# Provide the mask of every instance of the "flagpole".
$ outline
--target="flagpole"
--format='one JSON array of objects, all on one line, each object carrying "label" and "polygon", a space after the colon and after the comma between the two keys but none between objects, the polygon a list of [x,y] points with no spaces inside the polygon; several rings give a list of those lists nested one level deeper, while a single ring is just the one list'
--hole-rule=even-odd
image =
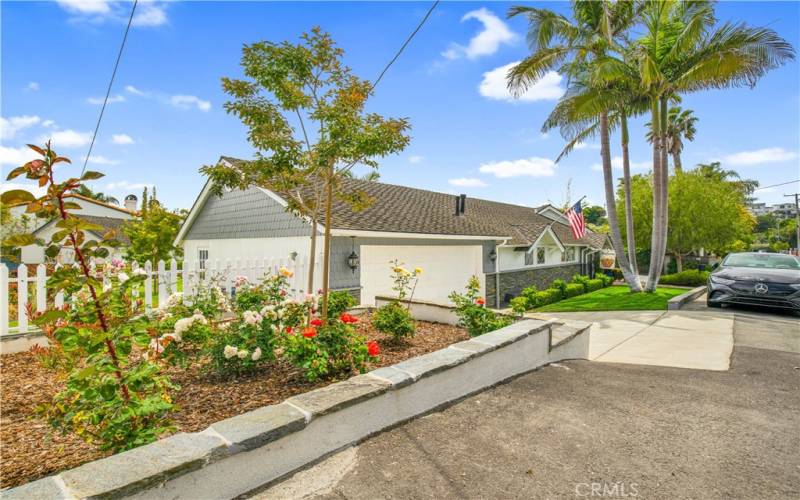
[{"label": "flagpole", "polygon": [[579,204],[582,200],[586,198],[586,196],[582,196],[575,204],[575,205]]}]

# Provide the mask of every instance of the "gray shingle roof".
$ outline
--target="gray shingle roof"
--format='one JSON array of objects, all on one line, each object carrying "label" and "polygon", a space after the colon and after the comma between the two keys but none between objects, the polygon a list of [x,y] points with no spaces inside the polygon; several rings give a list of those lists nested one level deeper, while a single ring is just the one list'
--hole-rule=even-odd
[{"label": "gray shingle roof", "polygon": [[[568,226],[537,213],[537,208],[467,197],[464,215],[455,215],[456,196],[449,194],[410,187],[356,179],[342,179],[343,189],[347,191],[363,191],[372,199],[372,203],[363,210],[353,211],[348,204],[336,199],[332,210],[333,228],[337,229],[460,236],[484,236],[510,239],[506,244],[518,246],[529,246],[537,239],[549,224],[552,228],[563,244],[584,244],[594,246],[597,240],[592,233],[578,241],[574,238]],[[227,161],[233,163],[244,161],[229,157],[221,157]]]},{"label": "gray shingle roof", "polygon": [[90,215],[78,214],[77,216],[89,222],[103,227],[105,231],[96,231],[95,234],[102,237],[104,233],[110,230],[115,230],[116,234],[115,239],[123,245],[130,245],[130,241],[127,235],[122,231],[122,227],[127,220],[123,219]]}]

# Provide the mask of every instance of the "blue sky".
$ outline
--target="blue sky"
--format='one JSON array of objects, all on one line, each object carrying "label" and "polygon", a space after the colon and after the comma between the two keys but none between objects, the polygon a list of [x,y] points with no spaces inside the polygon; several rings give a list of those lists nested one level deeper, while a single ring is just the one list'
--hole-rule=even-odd
[{"label": "blue sky", "polygon": [[[197,168],[225,155],[247,158],[252,154],[241,123],[221,108],[227,97],[221,90],[220,76],[238,76],[241,45],[261,40],[297,40],[298,34],[320,24],[346,51],[345,61],[360,77],[374,79],[427,10],[430,3],[380,3],[148,2],[140,4],[89,166],[108,175],[92,187],[122,199],[128,193],[140,194],[144,185],[157,185],[159,198],[171,208],[188,208],[205,182]],[[412,124],[412,143],[403,153],[384,159],[380,169],[382,181],[529,205],[564,202],[569,181],[573,200],[585,194],[590,202],[604,203],[597,143],[588,143],[558,164],[552,163],[564,143],[556,130],[542,136],[539,129],[565,84],[555,73],[520,101],[513,101],[504,91],[503,68],[526,56],[524,20],[504,18],[511,3],[491,2],[441,3],[418,35],[383,79],[369,108],[388,116],[406,116]],[[2,54],[0,167],[6,172],[26,159],[24,144],[51,136],[59,153],[71,157],[79,170],[91,136],[123,31],[130,3],[65,0],[57,2],[4,2],[0,4]],[[716,159],[765,186],[800,178],[800,67],[796,61],[767,75],[755,89],[720,90],[685,96],[683,106],[693,109],[699,118],[697,139],[684,148],[683,166]],[[717,8],[718,18],[769,26],[800,48],[800,4],[793,2],[721,2]],[[650,155],[641,117],[632,124],[631,158],[636,171],[646,172]],[[783,194],[800,189],[796,184],[758,191],[762,202],[784,202]],[[566,12],[568,4],[561,2],[529,2]],[[613,137],[613,156],[619,156],[618,139]]]}]

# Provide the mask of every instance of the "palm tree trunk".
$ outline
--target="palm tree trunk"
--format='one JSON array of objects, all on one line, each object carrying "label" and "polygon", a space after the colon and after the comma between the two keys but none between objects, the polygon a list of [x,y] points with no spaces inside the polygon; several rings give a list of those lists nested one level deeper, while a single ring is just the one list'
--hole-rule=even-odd
[{"label": "palm tree trunk", "polygon": [[623,181],[625,201],[626,234],[628,254],[632,272],[638,277],[638,265],[636,259],[635,241],[632,204],[629,152],[629,136],[626,112],[623,108],[620,113],[621,136],[622,142],[623,174]]},{"label": "palm tree trunk", "polygon": [[682,254],[679,252],[675,252],[674,255],[676,262],[676,266],[678,274],[679,273],[683,271]]},{"label": "palm tree trunk", "polygon": [[661,156],[662,173],[661,184],[661,217],[662,221],[661,228],[661,236],[658,256],[659,262],[658,274],[656,276],[656,286],[663,270],[668,243],[668,218],[669,210],[668,187],[669,180],[668,155],[667,142],[668,144],[667,131],[668,109],[668,101],[666,96],[662,96],[660,104],[661,106],[661,133],[662,137]]},{"label": "palm tree trunk", "polygon": [[325,228],[324,233],[323,256],[322,296],[321,317],[322,321],[327,322],[328,314],[329,278],[330,270],[330,251],[331,229],[331,218],[333,191],[333,184],[334,166],[332,161],[327,172],[326,184],[325,207]]},{"label": "palm tree trunk", "polygon": [[608,114],[604,111],[600,116],[601,154],[604,178],[604,182],[607,210],[607,215],[609,222],[611,240],[622,273],[632,292],[641,292],[641,285],[638,278],[633,272],[626,256],[622,241],[616,207],[612,168],[611,166],[610,147],[608,123]]},{"label": "palm tree trunk", "polygon": [[660,186],[662,174],[661,157],[660,151],[661,143],[660,125],[658,101],[654,96],[651,102],[651,118],[653,154],[653,218],[650,247],[650,261],[647,282],[645,288],[646,293],[655,291],[658,279],[658,264],[657,254],[660,247],[660,238],[662,233],[660,225],[662,220],[660,216],[661,210],[661,191]]},{"label": "palm tree trunk", "polygon": [[672,153],[674,168],[676,173],[681,173],[682,171],[682,166],[679,152],[676,151]]}]

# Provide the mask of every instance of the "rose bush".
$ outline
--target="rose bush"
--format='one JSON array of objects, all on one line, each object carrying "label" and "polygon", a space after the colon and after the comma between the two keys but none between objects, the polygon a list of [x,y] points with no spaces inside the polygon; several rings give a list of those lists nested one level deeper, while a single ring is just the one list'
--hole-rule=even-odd
[{"label": "rose bush", "polygon": [[485,300],[480,294],[480,283],[474,275],[468,282],[465,294],[460,294],[454,291],[448,296],[456,308],[456,313],[459,318],[459,326],[466,328],[471,336],[476,336],[507,326],[513,322],[512,318],[505,316],[499,315],[485,307]]}]

